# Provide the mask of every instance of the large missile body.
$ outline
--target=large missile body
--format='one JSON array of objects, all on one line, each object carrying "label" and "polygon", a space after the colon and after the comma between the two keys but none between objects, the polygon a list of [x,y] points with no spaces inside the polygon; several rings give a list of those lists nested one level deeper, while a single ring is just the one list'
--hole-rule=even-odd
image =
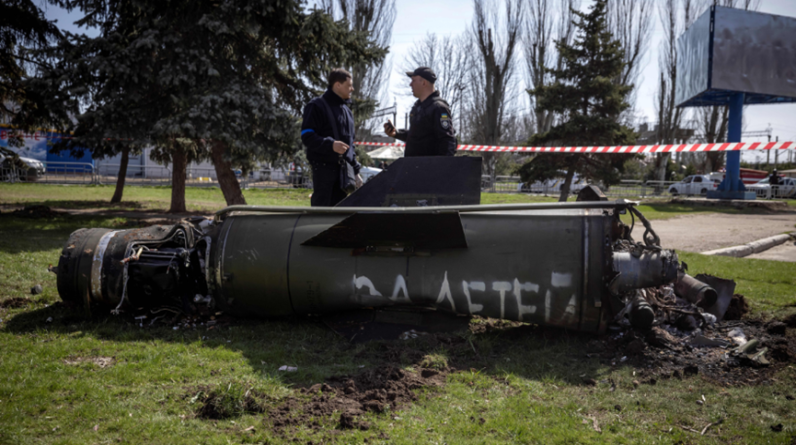
[{"label": "large missile body", "polygon": [[59,292],[64,300],[79,302],[87,307],[120,310],[130,307],[207,303],[236,316],[259,317],[315,314],[398,305],[431,307],[460,314],[483,316],[565,327],[585,331],[601,331],[636,289],[670,283],[676,279],[678,265],[675,253],[627,240],[627,229],[617,215],[632,208],[633,203],[622,201],[560,204],[407,208],[265,208],[238,206],[221,211],[213,221],[196,219],[175,225],[130,230],[82,229],[72,234],[63,251],[57,271]]}]

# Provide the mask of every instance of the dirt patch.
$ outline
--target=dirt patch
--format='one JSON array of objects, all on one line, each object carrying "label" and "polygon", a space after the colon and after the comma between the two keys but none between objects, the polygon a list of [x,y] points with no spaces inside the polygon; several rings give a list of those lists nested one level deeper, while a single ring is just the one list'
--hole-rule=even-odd
[{"label": "dirt patch", "polygon": [[730,321],[735,320],[740,320],[745,317],[748,313],[750,309],[748,304],[744,296],[739,294],[734,294],[731,300],[727,310],[724,316],[724,320]]},{"label": "dirt patch", "polygon": [[21,297],[14,297],[0,301],[0,308],[18,308],[25,307],[32,302],[30,299]]},{"label": "dirt patch", "polygon": [[[605,362],[614,366],[629,365],[638,369],[638,379],[641,383],[654,384],[660,379],[699,377],[722,386],[747,386],[765,384],[779,370],[796,362],[796,338],[782,329],[782,322],[765,322],[758,320],[718,322],[713,328],[706,328],[698,333],[683,333],[674,328],[654,327],[648,334],[630,330],[611,335],[604,339],[591,341],[588,346],[600,355]],[[760,345],[759,349],[768,364],[752,360],[746,355],[736,353],[737,344],[733,342],[731,333],[740,329],[747,340],[756,339]],[[711,346],[705,344],[716,342]]]},{"label": "dirt patch", "polygon": [[26,206],[22,209],[11,212],[11,215],[18,217],[36,219],[46,219],[64,216],[68,216],[68,214],[64,212],[53,211],[49,206],[41,205],[33,205],[31,206]]},{"label": "dirt patch", "polygon": [[300,391],[301,397],[289,397],[282,405],[269,411],[267,417],[276,432],[288,427],[298,425],[316,429],[332,424],[341,429],[355,429],[366,430],[371,427],[367,422],[359,420],[359,416],[367,412],[380,413],[393,412],[418,399],[415,390],[422,388],[431,388],[443,386],[449,370],[418,368],[410,372],[390,363],[349,376],[337,376],[327,379],[325,383],[313,385]]},{"label": "dirt patch", "polygon": [[101,368],[109,367],[114,365],[116,361],[114,357],[105,357],[100,356],[96,357],[69,357],[63,360],[65,364],[74,366],[79,365],[83,363],[91,363]]},{"label": "dirt patch", "polygon": [[170,226],[175,225],[178,221],[173,220],[169,219],[147,218],[149,219],[129,219],[118,221],[115,225],[116,227],[125,228],[143,228],[155,225]]}]

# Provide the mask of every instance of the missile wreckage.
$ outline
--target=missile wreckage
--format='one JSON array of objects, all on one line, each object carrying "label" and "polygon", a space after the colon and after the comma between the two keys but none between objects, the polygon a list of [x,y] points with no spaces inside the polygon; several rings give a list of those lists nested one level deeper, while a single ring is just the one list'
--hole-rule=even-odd
[{"label": "missile wreckage", "polygon": [[[202,304],[234,316],[267,318],[294,315],[338,313],[351,310],[403,306],[534,323],[582,331],[601,332],[611,323],[623,317],[635,326],[648,329],[656,318],[643,289],[676,284],[678,294],[707,310],[720,304],[713,289],[686,274],[674,251],[663,249],[655,232],[633,202],[621,200],[509,205],[473,205],[480,197],[480,158],[447,158],[459,162],[459,171],[470,171],[422,193],[401,186],[414,183],[424,166],[405,158],[343,201],[337,208],[232,206],[220,211],[212,218],[194,217],[169,226],[159,225],[132,230],[80,229],[68,238],[56,270],[60,298],[94,311],[121,311],[141,307],[177,306],[186,312]],[[631,228],[619,218],[624,213],[646,229],[641,242],[630,238]]]}]

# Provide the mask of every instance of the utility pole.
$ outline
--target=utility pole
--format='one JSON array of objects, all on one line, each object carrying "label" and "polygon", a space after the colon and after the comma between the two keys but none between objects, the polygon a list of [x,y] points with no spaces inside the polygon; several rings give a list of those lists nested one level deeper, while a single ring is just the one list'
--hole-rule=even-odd
[{"label": "utility pole", "polygon": [[[767,152],[767,163],[766,167],[768,168],[770,163],[770,150],[766,150]],[[771,135],[769,133],[768,137],[768,141],[770,144],[771,139]]]},{"label": "utility pole", "polygon": [[[777,168],[778,162],[779,149],[778,148],[775,152],[775,169]],[[778,135],[776,138],[776,142],[778,142]]]}]

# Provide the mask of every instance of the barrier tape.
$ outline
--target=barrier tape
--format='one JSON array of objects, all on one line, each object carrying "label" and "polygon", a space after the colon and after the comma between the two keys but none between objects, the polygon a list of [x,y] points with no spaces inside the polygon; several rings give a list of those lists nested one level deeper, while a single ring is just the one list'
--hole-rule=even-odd
[{"label": "barrier tape", "polygon": [[[781,149],[796,149],[796,142],[755,142],[695,144],[616,146],[554,147],[503,146],[469,145],[458,145],[457,149],[461,151],[484,152],[525,152],[582,153],[655,153],[682,152],[700,152],[733,151],[768,150]],[[380,146],[406,146],[402,143],[355,142],[359,145]]]},{"label": "barrier tape", "polygon": [[[460,151],[481,152],[556,153],[602,153],[615,154],[690,152],[743,151],[789,149],[796,149],[796,142],[787,141],[783,142],[748,142],[728,143],[652,145],[618,146],[551,147],[507,146],[467,145],[458,145],[456,149]],[[70,136],[50,136],[39,132],[17,135],[24,138],[37,140],[44,139],[74,139]],[[402,143],[366,142],[355,142],[359,145],[374,146],[406,146]],[[9,129],[2,129],[0,139],[7,139],[14,131]],[[123,139],[103,138],[107,140],[132,141],[132,139]]]}]

